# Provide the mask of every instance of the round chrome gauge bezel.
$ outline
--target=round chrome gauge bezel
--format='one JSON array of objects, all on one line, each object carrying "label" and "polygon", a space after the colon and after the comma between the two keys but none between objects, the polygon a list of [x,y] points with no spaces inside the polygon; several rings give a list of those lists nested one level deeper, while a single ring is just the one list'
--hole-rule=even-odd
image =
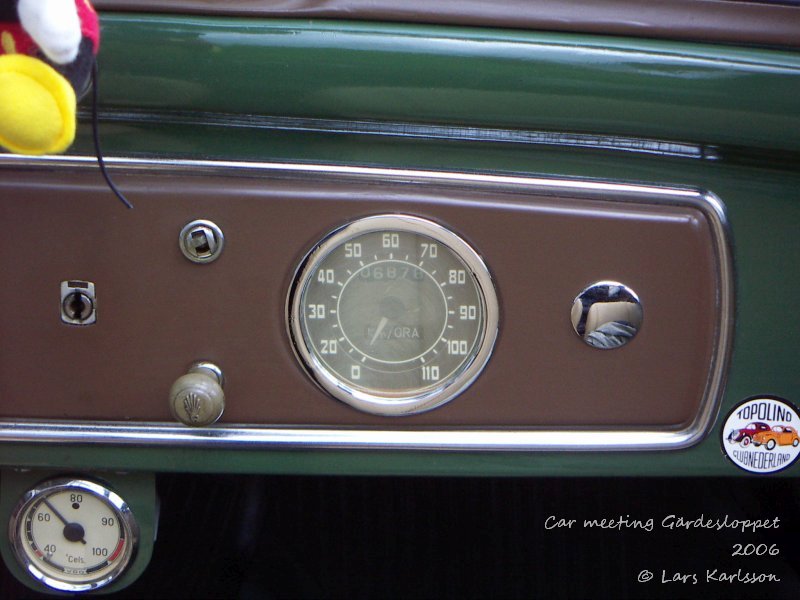
[{"label": "round chrome gauge bezel", "polygon": [[[138,526],[128,505],[118,494],[95,482],[77,478],[59,478],[42,482],[25,493],[12,512],[9,522],[8,534],[12,549],[18,562],[29,575],[51,589],[67,592],[86,592],[104,587],[116,580],[127,568],[136,554],[139,538]],[[118,519],[128,541],[112,569],[93,579],[89,576],[85,581],[65,581],[45,572],[28,553],[25,546],[28,542],[21,532],[27,514],[34,505],[59,492],[73,490],[90,494],[108,506]]]},{"label": "round chrome gauge bezel", "polygon": [[[499,317],[499,304],[491,275],[480,255],[460,237],[445,227],[423,218],[404,214],[382,214],[358,219],[336,229],[322,239],[305,257],[296,271],[287,299],[287,327],[294,351],[300,362],[316,383],[335,398],[361,411],[384,416],[397,416],[414,414],[433,409],[451,400],[466,389],[480,374],[490,358],[498,335]],[[306,340],[301,308],[304,291],[318,267],[329,254],[350,240],[364,234],[382,231],[389,232],[405,232],[426,236],[447,247],[466,267],[476,287],[484,316],[478,340],[472,348],[477,348],[453,374],[434,387],[428,387],[418,393],[369,393],[355,388],[332,372],[311,349]]]}]

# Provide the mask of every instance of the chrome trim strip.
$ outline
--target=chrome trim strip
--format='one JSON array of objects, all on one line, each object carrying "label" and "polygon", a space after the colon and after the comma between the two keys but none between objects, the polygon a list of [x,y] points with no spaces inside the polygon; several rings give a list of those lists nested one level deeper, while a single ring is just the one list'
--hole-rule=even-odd
[{"label": "chrome trim strip", "polygon": [[[114,122],[132,124],[171,124],[194,127],[219,127],[258,130],[332,134],[381,136],[406,138],[499,143],[562,147],[591,150],[599,149],[641,154],[694,159],[717,160],[719,156],[716,147],[662,139],[640,138],[625,136],[509,129],[396,122],[329,119],[255,115],[235,115],[223,113],[162,111],[158,112],[130,109],[103,109],[98,115],[101,122]],[[78,112],[80,119],[87,122],[92,118],[89,109]]]},{"label": "chrome trim strip", "polygon": [[[192,429],[168,423],[152,423],[37,421],[0,420],[0,442],[25,443],[105,444],[151,446],[226,448],[305,448],[439,450],[491,450],[508,451],[531,450],[649,450],[686,448],[700,441],[710,429],[718,412],[731,351],[734,321],[732,256],[724,207],[721,201],[711,193],[687,187],[670,188],[646,185],[522,176],[332,165],[201,160],[106,158],[109,168],[131,171],[166,171],[177,174],[304,178],[310,175],[338,178],[433,184],[509,190],[544,195],[568,194],[572,197],[622,201],[686,205],[701,211],[709,221],[718,262],[719,319],[717,323],[715,349],[701,409],[692,423],[683,429],[609,430],[582,430],[581,436],[565,436],[563,430],[541,429],[458,430],[429,428],[384,430],[345,428],[219,426],[208,428]],[[94,168],[95,157],[26,157],[0,154],[0,168]]]},{"label": "chrome trim strip", "polygon": [[[671,188],[634,184],[621,184],[579,179],[572,180],[510,175],[495,175],[464,172],[451,172],[354,166],[292,163],[264,163],[240,161],[123,158],[105,157],[104,161],[109,168],[131,171],[167,171],[178,174],[212,175],[289,176],[301,177],[308,174],[369,179],[380,179],[394,182],[423,181],[427,183],[450,184],[468,184],[481,187],[520,188],[535,188],[538,194],[552,194],[568,192],[575,197],[591,196],[597,199],[600,194],[622,194],[627,199],[643,202],[641,195],[652,196],[652,200],[683,200],[694,205],[690,200],[703,195],[698,190],[691,188]],[[41,168],[45,166],[56,168],[93,168],[98,161],[92,156],[73,156],[69,157],[51,156],[32,157],[12,155],[0,155],[0,167],[18,167]],[[628,198],[633,194],[640,194],[638,198]]]},{"label": "chrome trim strip", "polygon": [[[21,423],[2,421],[0,425],[0,440],[10,442],[105,444],[173,447],[178,446],[216,448],[298,448],[311,446],[344,449],[476,450],[516,451],[521,450],[618,450],[625,449],[648,450],[685,447],[696,441],[693,431],[603,431],[581,430],[581,444],[574,443],[559,430],[448,430],[436,429],[400,430],[332,429],[301,427],[247,427],[221,426],[210,428],[191,428],[164,423],[137,423],[95,422],[90,424],[48,421],[29,421]],[[574,427],[570,427],[571,432],[579,431]]]}]

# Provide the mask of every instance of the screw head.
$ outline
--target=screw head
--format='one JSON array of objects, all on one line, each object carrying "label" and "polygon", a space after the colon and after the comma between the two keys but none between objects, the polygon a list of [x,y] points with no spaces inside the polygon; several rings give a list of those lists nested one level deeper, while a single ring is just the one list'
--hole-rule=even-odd
[{"label": "screw head", "polygon": [[212,262],[218,258],[222,251],[224,244],[224,236],[220,228],[210,220],[194,220],[183,227],[179,236],[179,247],[186,258],[195,263],[204,264]]}]

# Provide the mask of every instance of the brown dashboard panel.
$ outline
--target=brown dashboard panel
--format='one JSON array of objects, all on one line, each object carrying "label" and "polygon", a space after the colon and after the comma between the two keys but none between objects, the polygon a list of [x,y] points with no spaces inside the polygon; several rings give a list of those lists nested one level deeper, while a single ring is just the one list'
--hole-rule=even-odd
[{"label": "brown dashboard panel", "polygon": [[[174,380],[195,360],[212,360],[225,370],[227,406],[216,428],[234,425],[375,428],[515,428],[645,430],[672,431],[711,421],[720,390],[728,344],[730,275],[721,214],[709,208],[715,201],[699,192],[585,182],[560,182],[509,177],[275,165],[131,163],[115,172],[119,184],[136,206],[130,212],[117,202],[88,162],[6,163],[0,172],[0,219],[7,227],[0,244],[3,282],[0,321],[0,419],[18,422],[32,420],[171,422],[167,394]],[[444,406],[423,414],[393,418],[364,414],[333,399],[315,386],[293,353],[286,323],[287,294],[302,257],[328,232],[359,217],[397,212],[427,218],[456,232],[481,254],[492,274],[500,302],[500,330],[494,352],[482,374],[465,392]],[[629,345],[607,352],[586,346],[571,328],[570,309],[578,292],[600,279],[622,281],[638,293],[645,313],[641,331]],[[180,228],[193,219],[211,219],[225,233],[225,247],[218,261],[201,266],[186,259],[177,245]],[[65,280],[88,280],[96,285],[97,323],[78,328],[60,320],[59,284]]]}]

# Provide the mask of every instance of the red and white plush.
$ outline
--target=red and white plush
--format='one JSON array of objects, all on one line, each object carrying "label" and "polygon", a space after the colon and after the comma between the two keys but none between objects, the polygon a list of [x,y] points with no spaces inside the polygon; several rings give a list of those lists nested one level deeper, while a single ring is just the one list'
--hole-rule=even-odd
[{"label": "red and white plush", "polygon": [[74,140],[75,130],[76,95],[81,96],[89,87],[92,69],[99,46],[99,27],[97,15],[88,0],[0,0],[0,145],[13,152],[25,154],[41,154],[65,151]]}]

